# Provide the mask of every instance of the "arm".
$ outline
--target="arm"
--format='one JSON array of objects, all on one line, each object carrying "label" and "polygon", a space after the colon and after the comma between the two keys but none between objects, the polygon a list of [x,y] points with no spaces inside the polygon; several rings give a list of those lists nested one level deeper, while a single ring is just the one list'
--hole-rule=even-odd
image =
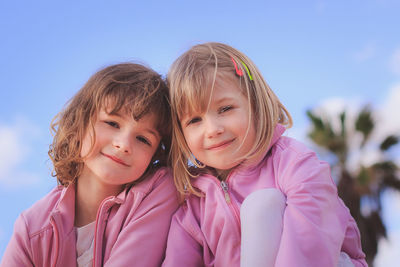
[{"label": "arm", "polygon": [[284,215],[284,221],[282,237],[276,261],[276,266],[337,266],[339,255],[344,236],[346,226],[341,223],[339,216],[336,212],[340,212],[338,208],[339,202],[336,187],[331,178],[329,165],[319,161],[314,153],[299,153],[289,148],[282,152],[279,162],[276,163],[278,185],[287,197],[287,206]]},{"label": "arm", "polygon": [[27,227],[22,213],[17,219],[14,226],[14,232],[6,249],[0,264],[1,267],[12,266],[34,266],[32,259],[29,234],[28,235]]},{"label": "arm", "polygon": [[161,179],[163,179],[143,200],[135,211],[134,215],[129,223],[121,230],[110,254],[110,256],[104,264],[104,266],[160,266],[164,256],[166,246],[167,236],[169,230],[171,218],[178,206],[176,191],[171,178],[168,174]]},{"label": "arm", "polygon": [[[349,211],[348,213],[349,215],[347,219],[347,223],[348,227],[347,227],[344,240],[342,246],[342,251],[346,253],[350,258],[352,262],[355,267],[368,267],[365,257],[365,255],[362,250],[360,234],[356,223],[353,217],[352,218]],[[344,207],[346,205],[340,199],[340,201]]]},{"label": "arm", "polygon": [[169,233],[167,245],[166,256],[162,266],[166,267],[171,266],[171,267],[180,266],[193,266],[191,267],[200,266],[204,266],[203,260],[202,249],[200,245],[186,229],[183,225],[185,214],[184,207],[181,207],[174,216],[171,223],[171,227]]}]

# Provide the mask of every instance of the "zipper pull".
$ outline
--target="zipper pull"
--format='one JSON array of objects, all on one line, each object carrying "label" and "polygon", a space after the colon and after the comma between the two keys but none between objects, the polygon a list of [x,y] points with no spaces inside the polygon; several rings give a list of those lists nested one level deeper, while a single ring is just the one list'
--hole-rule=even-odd
[{"label": "zipper pull", "polygon": [[229,204],[231,203],[231,201],[228,191],[228,185],[225,181],[221,181],[221,186],[224,192],[226,202]]}]

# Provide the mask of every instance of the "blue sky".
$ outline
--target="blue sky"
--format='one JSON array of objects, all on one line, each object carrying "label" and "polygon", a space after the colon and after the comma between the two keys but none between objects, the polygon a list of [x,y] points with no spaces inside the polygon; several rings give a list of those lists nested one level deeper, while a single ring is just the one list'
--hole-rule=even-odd
[{"label": "blue sky", "polygon": [[[311,1],[156,1],[152,0],[144,1],[13,1],[0,1],[0,35],[0,206],[3,213],[0,219],[0,255],[2,255],[12,232],[13,222],[21,211],[27,208],[44,195],[55,185],[55,178],[50,176],[51,164],[47,155],[48,146],[51,141],[49,126],[51,120],[63,106],[95,71],[107,65],[124,61],[133,61],[145,63],[165,75],[174,59],[193,44],[206,41],[216,41],[230,44],[248,55],[257,65],[270,85],[294,117],[294,127],[288,134],[307,142],[305,135],[309,123],[305,115],[306,109],[323,107],[333,114],[344,106],[353,112],[368,102],[379,112],[379,130],[375,137],[377,141],[384,133],[400,133],[400,15],[400,2],[395,0]],[[394,251],[400,249],[400,194],[390,193],[385,198],[385,215],[390,235],[389,242],[381,242],[381,250],[377,260],[377,266],[393,266]],[[380,156],[368,151],[365,162]],[[400,164],[399,151],[390,151]]]}]

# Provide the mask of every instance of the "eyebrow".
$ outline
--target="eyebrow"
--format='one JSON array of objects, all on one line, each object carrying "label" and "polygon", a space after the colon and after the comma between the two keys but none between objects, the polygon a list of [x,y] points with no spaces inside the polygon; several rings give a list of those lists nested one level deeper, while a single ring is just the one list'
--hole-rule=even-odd
[{"label": "eyebrow", "polygon": [[[215,103],[218,104],[222,103],[223,102],[229,101],[233,101],[236,99],[233,97],[222,96],[222,97],[216,100]],[[183,118],[186,117],[186,118],[190,118],[196,115],[196,114],[206,112],[204,111],[202,112],[185,112],[185,115],[181,117]],[[181,119],[179,119],[182,121],[185,121]]]},{"label": "eyebrow", "polygon": [[[159,132],[159,131],[152,128],[148,128],[144,129],[144,131],[149,133],[156,137],[156,138],[160,138],[161,140],[161,136]],[[113,116],[118,117],[124,119],[124,116],[121,115],[120,112],[113,114],[109,113],[104,110],[100,111],[105,113],[105,114],[109,116]]]},{"label": "eyebrow", "polygon": [[189,114],[184,115],[186,116],[181,116],[183,117],[179,119],[181,126],[186,126],[188,122],[189,121],[193,118],[197,116],[195,113],[191,113]]},{"label": "eyebrow", "polygon": [[146,129],[145,130],[145,131],[151,134],[157,138],[160,138],[161,140],[161,137],[158,131],[156,130],[154,130],[150,128]]},{"label": "eyebrow", "polygon": [[224,96],[219,99],[217,99],[216,103],[220,103],[226,101],[231,101],[235,99],[232,97],[228,97]]}]

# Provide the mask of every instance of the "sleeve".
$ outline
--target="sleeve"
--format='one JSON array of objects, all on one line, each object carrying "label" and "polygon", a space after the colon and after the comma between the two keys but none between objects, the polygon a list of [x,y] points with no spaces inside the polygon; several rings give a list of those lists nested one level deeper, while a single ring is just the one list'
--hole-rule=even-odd
[{"label": "sleeve", "polygon": [[280,161],[276,163],[277,179],[278,185],[287,198],[287,205],[284,215],[282,237],[276,261],[276,266],[322,266],[329,267],[337,266],[342,243],[344,238],[345,227],[341,222],[337,213],[339,202],[336,186],[331,178],[329,164],[319,161],[313,152],[305,153],[301,153],[287,148],[287,151],[281,155]]},{"label": "sleeve", "polygon": [[[347,227],[344,240],[342,246],[342,252],[345,252],[350,258],[355,267],[368,267],[365,257],[366,257],[362,249],[360,234],[357,224],[353,217],[352,218],[349,211],[348,216],[347,221],[348,219]],[[346,205],[340,199],[340,201],[344,207]]]},{"label": "sleeve", "polygon": [[199,242],[193,237],[194,235],[184,227],[184,223],[187,218],[185,218],[185,207],[181,207],[176,213],[173,218],[171,223],[171,227],[169,233],[166,252],[166,256],[162,266],[166,267],[185,266],[190,266],[197,267],[205,266],[203,260],[202,248]]},{"label": "sleeve", "polygon": [[29,235],[27,230],[27,226],[24,219],[22,213],[17,219],[14,225],[14,231],[9,243],[6,249],[0,264],[1,267],[12,266],[24,266],[28,267],[30,266],[34,266],[32,259],[32,255]]},{"label": "sleeve", "polygon": [[108,259],[104,262],[104,266],[144,266],[148,267],[155,266],[160,266],[164,257],[168,233],[172,216],[178,206],[177,194],[170,175],[165,175],[162,180],[143,200],[140,204],[131,220],[121,231]]}]

